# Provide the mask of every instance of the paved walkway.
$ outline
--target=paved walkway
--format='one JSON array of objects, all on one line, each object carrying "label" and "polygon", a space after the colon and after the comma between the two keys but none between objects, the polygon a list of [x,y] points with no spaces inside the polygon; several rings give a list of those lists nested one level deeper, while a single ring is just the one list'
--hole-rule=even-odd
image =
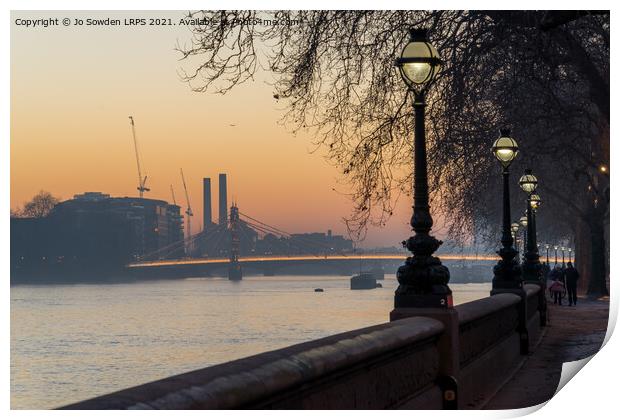
[{"label": "paved walkway", "polygon": [[590,356],[598,351],[602,344],[606,333],[608,319],[609,305],[608,299],[600,300],[589,300],[579,295],[577,307],[559,306],[549,303],[549,322],[543,337],[538,346],[525,360],[522,366],[497,394],[490,399],[482,408],[487,409],[509,409],[529,407],[548,401],[554,394],[559,383],[563,362],[574,361]]}]

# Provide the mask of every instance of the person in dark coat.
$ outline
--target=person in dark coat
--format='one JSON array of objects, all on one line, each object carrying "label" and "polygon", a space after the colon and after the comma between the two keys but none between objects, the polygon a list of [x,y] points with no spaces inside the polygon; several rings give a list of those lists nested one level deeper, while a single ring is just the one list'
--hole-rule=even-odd
[{"label": "person in dark coat", "polygon": [[569,305],[569,306],[576,305],[577,301],[577,281],[579,277],[579,273],[573,266],[571,262],[568,262],[567,267],[565,270],[565,275]]}]

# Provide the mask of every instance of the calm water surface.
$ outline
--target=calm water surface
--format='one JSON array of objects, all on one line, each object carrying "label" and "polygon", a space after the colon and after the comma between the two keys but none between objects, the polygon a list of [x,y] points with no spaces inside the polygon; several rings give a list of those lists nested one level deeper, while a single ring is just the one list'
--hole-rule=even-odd
[{"label": "calm water surface", "polygon": [[[397,284],[393,276],[385,279],[381,290],[349,290],[349,277],[321,277],[278,276],[274,277],[248,277],[237,283],[222,279],[194,279],[99,285],[19,285],[11,287],[11,409],[51,408],[180,373],[350,330],[386,322],[393,305],[393,295]],[[488,296],[490,283],[452,284],[455,305]],[[325,293],[314,293],[316,287],[324,288]]]}]

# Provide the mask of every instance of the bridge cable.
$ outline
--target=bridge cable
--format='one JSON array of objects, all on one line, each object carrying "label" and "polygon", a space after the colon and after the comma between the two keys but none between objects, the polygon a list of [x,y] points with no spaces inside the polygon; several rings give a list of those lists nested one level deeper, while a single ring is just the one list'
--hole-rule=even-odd
[{"label": "bridge cable", "polygon": [[[311,239],[295,237],[291,234],[278,228],[274,227],[249,216],[240,212],[239,213],[243,216],[256,222],[272,230],[270,233],[274,234],[276,233],[281,235],[283,234],[287,236],[291,240],[295,242],[317,246],[331,252],[332,248],[320,242]],[[348,255],[340,251],[339,254],[343,256],[347,256]],[[247,219],[245,222],[248,223]]]},{"label": "bridge cable", "polygon": [[[288,236],[290,237],[286,237],[291,243],[298,251],[302,251],[310,245],[315,247],[318,246],[324,249],[332,251],[330,250],[332,249],[322,244],[315,241],[305,240]],[[274,232],[252,223],[244,220],[244,222],[255,229],[260,231],[264,233],[269,233],[274,234]],[[326,255],[322,253],[318,253],[310,251],[310,255],[311,254],[318,257]],[[346,255],[341,253],[341,255],[346,256]],[[290,251],[289,253],[286,255],[290,255]],[[304,255],[302,254],[296,254],[299,255]]]}]

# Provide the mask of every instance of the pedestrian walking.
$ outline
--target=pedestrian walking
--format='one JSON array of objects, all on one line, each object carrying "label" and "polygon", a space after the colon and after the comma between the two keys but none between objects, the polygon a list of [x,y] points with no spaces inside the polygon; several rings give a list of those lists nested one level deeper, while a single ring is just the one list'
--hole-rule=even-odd
[{"label": "pedestrian walking", "polygon": [[562,306],[563,293],[565,292],[564,271],[556,265],[553,269],[549,274],[549,279],[551,282],[551,286],[548,288],[554,300],[554,304],[558,304]]},{"label": "pedestrian walking", "polygon": [[569,303],[569,307],[570,306],[576,305],[577,301],[577,281],[579,277],[579,273],[573,266],[571,262],[568,262],[567,267],[564,274],[565,274],[567,291]]}]

